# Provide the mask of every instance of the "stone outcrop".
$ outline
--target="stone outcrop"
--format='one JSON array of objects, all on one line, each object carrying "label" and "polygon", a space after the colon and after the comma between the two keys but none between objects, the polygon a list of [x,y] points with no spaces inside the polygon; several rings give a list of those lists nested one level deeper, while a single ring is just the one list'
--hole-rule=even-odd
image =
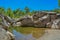
[{"label": "stone outcrop", "polygon": [[58,20],[54,20],[52,25],[51,28],[55,28],[59,29],[60,27],[60,19],[56,19]]},{"label": "stone outcrop", "polygon": [[14,35],[10,32],[8,31],[9,25],[10,27],[8,20],[9,19],[10,20],[8,17],[1,14],[0,15],[1,20],[2,19],[0,23],[0,40],[14,40]]},{"label": "stone outcrop", "polygon": [[37,12],[37,13],[33,15],[33,20],[37,20],[45,15],[47,15],[47,13],[41,12]]},{"label": "stone outcrop", "polygon": [[[59,28],[60,24],[59,26],[60,22],[57,22],[60,18],[60,16],[59,18],[60,14],[58,14],[54,12],[37,12],[37,13],[31,16],[28,16],[28,15],[19,19],[17,22],[21,22],[21,25],[24,26],[29,26],[40,27],[45,28],[46,27],[53,28],[53,24],[54,26],[54,28]],[[56,24],[55,23],[56,20]],[[55,27],[56,26],[58,27]]]},{"label": "stone outcrop", "polygon": [[[34,15],[30,16],[28,15],[23,17],[16,21],[16,23],[19,22],[20,22],[20,24],[18,23],[18,25],[23,26],[29,26],[40,27],[44,28],[47,27],[52,28],[52,27],[54,24],[54,20],[56,20],[60,19],[59,16],[59,14],[57,14],[54,12],[36,12]],[[60,22],[59,23],[60,25]],[[58,24],[58,23],[57,22],[57,24]]]},{"label": "stone outcrop", "polygon": [[11,33],[8,31],[7,31],[0,26],[0,40],[13,40],[14,38],[15,37],[11,34],[13,33]]},{"label": "stone outcrop", "polygon": [[10,27],[8,26],[12,25],[12,27],[15,22],[15,19],[13,19],[8,16],[6,16],[2,14],[0,14],[0,18],[2,19],[2,24],[5,26]]},{"label": "stone outcrop", "polygon": [[18,20],[17,22],[21,22],[21,26],[27,26],[25,27],[29,26],[32,27],[30,26],[34,26],[34,24],[32,20],[29,16],[24,16],[24,17]]},{"label": "stone outcrop", "polygon": [[[60,19],[60,14],[56,13],[56,12],[36,12],[35,14],[32,15],[32,16],[27,15],[19,18],[18,20],[17,19],[16,20],[9,17],[9,16],[4,16],[4,15],[0,14],[1,19],[2,18],[2,24],[4,24],[4,26],[7,26],[7,27],[9,26],[12,25],[12,26],[24,26],[27,27],[28,26],[29,27],[30,26],[30,27],[42,27],[42,28],[49,27],[49,28],[53,28],[53,24],[54,26],[60,26],[59,24],[60,24],[60,21],[59,22],[55,22],[55,21],[58,21]],[[57,27],[54,27],[57,28]],[[55,24],[55,23],[57,23]],[[58,28],[59,28],[59,27]]]},{"label": "stone outcrop", "polygon": [[60,40],[60,30],[51,29],[47,29],[47,31],[46,29],[44,35],[37,39],[38,40]]},{"label": "stone outcrop", "polygon": [[[38,13],[38,15],[36,14],[35,15],[37,15],[37,16],[35,16],[35,18],[38,18],[39,19],[33,20],[33,21],[38,21],[38,22],[35,22],[35,25],[36,27],[43,27],[43,28],[49,26],[49,28],[52,26],[52,23],[53,21],[56,20],[57,16],[55,12],[40,12],[40,13]],[[43,15],[39,15],[39,14],[43,14]],[[40,17],[37,17],[39,15]],[[33,18],[34,19],[34,17]],[[36,24],[38,24],[36,25]],[[49,23],[49,24],[48,23]],[[48,24],[48,25],[47,25]]]}]

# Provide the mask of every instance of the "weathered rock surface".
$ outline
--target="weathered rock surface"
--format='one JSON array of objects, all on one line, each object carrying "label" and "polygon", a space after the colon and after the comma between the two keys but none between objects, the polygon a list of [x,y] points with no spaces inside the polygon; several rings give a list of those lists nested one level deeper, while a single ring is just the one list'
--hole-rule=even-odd
[{"label": "weathered rock surface", "polygon": [[44,12],[43,12],[37,12],[37,13],[33,15],[33,20],[39,20],[39,18],[43,17],[43,16],[48,14]]},{"label": "weathered rock surface", "polygon": [[32,20],[29,16],[26,16],[18,20],[18,22],[21,22],[21,26],[31,26],[29,27],[34,26],[34,24]]},{"label": "weathered rock surface", "polygon": [[[1,14],[0,15],[0,16],[2,20],[2,24],[5,24],[3,25],[9,27],[10,25],[15,26],[24,26],[28,27],[26,26],[34,27],[32,26],[36,27],[40,27],[45,28],[45,27],[54,28],[60,28],[59,25],[60,27],[60,20],[59,22],[60,16],[60,14],[58,14],[54,12],[37,12],[37,13],[31,16],[28,15],[20,18],[17,20],[16,18],[16,20],[9,17],[10,16],[5,16]],[[58,21],[58,22],[57,23],[57,21]]]},{"label": "weathered rock surface", "polygon": [[[29,15],[23,17],[16,21],[16,23],[19,22],[21,22],[17,25],[24,26],[30,26],[39,27],[46,28],[44,27],[54,28],[60,28],[59,25],[60,27],[59,23],[60,25],[59,19],[60,19],[59,15],[60,17],[60,14],[58,14],[54,12],[37,12],[37,13],[31,16],[27,16]],[[57,21],[58,21],[58,22],[57,23]],[[20,23],[21,23],[21,24],[20,25]],[[56,23],[56,24],[55,25],[55,23]],[[54,26],[55,27],[53,27],[53,26]]]},{"label": "weathered rock surface", "polygon": [[46,31],[45,29],[45,34],[38,39],[36,40],[60,40],[60,30],[51,29],[47,29]]},{"label": "weathered rock surface", "polygon": [[6,16],[2,14],[0,14],[0,18],[2,19],[2,24],[5,26],[9,27],[9,26],[14,24],[15,22],[16,21],[8,16]]},{"label": "weathered rock surface", "polygon": [[21,26],[21,22],[16,22],[18,23],[13,23],[12,27],[13,26],[16,27],[17,26]]},{"label": "weathered rock surface", "polygon": [[0,40],[12,40],[12,38],[7,31],[0,27]]},{"label": "weathered rock surface", "polygon": [[[55,12],[41,12],[41,13],[38,13],[38,15],[36,13],[35,16],[33,17],[34,20],[33,21],[36,21],[35,24],[36,27],[49,27],[49,28],[60,28],[60,18],[59,18],[60,14],[57,14]],[[39,14],[41,14],[41,16]],[[36,18],[38,18],[37,20]],[[42,15],[43,14],[43,15]],[[39,15],[39,16],[38,15]],[[37,17],[38,16],[38,17]],[[40,16],[40,17],[39,16]],[[35,17],[35,18],[34,18]],[[36,20],[35,19],[36,19]]]},{"label": "weathered rock surface", "polygon": [[52,25],[51,28],[58,28],[59,30],[60,26],[60,19],[56,19],[58,20],[54,20]]}]

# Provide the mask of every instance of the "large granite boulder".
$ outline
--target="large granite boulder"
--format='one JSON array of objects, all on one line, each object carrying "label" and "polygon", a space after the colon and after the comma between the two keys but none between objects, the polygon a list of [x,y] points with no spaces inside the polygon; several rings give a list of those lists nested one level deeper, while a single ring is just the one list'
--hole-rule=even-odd
[{"label": "large granite boulder", "polygon": [[57,19],[51,22],[48,22],[47,25],[48,28],[59,29],[60,29],[60,19]]},{"label": "large granite boulder", "polygon": [[8,16],[6,16],[2,14],[0,14],[0,18],[2,19],[2,23],[6,26],[9,26],[14,24],[15,23],[15,19],[13,19]]},{"label": "large granite boulder", "polygon": [[52,22],[48,22],[46,25],[47,28],[51,28],[51,27],[53,23]]},{"label": "large granite boulder", "polygon": [[58,25],[58,29],[60,29],[60,20],[57,25]]},{"label": "large granite boulder", "polygon": [[29,26],[33,27],[31,26],[34,26],[34,24],[30,16],[24,16],[24,17],[19,19],[17,22],[21,22],[21,26],[25,26],[25,27]]},{"label": "large granite boulder", "polygon": [[60,27],[60,19],[55,19],[57,20],[54,20],[52,25],[51,28],[55,28],[59,29]]},{"label": "large granite boulder", "polygon": [[55,14],[57,15],[57,19],[60,19],[60,12],[59,14]]},{"label": "large granite boulder", "polygon": [[57,19],[57,15],[55,14],[49,14],[50,20],[51,21],[53,21]]},{"label": "large granite boulder", "polygon": [[34,26],[36,27],[45,28],[46,26],[46,24],[41,21],[34,21]]},{"label": "large granite boulder", "polygon": [[49,17],[50,16],[46,15],[40,18],[36,21],[34,21],[36,27],[41,27],[45,28],[47,23],[50,21],[49,18]]},{"label": "large granite boulder", "polygon": [[12,37],[13,36],[10,36],[8,32],[1,27],[0,28],[0,40],[13,40]]},{"label": "large granite boulder", "polygon": [[49,21],[54,21],[57,17],[56,13],[57,14],[56,12],[43,12],[40,14],[43,14],[42,18],[43,17],[46,15],[47,16],[48,14]]},{"label": "large granite boulder", "polygon": [[37,20],[45,15],[47,15],[47,13],[43,12],[37,12],[37,13],[33,15],[33,20]]},{"label": "large granite boulder", "polygon": [[15,20],[11,18],[8,16],[4,16],[4,19],[9,23],[10,23],[12,26],[14,22],[15,24]]},{"label": "large granite boulder", "polygon": [[12,26],[14,27],[19,26],[21,26],[21,22],[16,22],[15,24],[14,22]]},{"label": "large granite boulder", "polygon": [[49,29],[52,25],[53,23],[54,25],[53,21],[57,19],[58,15],[57,17],[56,12],[39,12],[33,15],[33,20],[35,24],[36,27],[49,27]]}]

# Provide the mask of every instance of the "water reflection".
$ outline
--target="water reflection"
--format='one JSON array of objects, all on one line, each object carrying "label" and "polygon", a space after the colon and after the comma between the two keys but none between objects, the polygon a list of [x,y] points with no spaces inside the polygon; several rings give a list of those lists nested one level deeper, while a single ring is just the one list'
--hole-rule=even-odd
[{"label": "water reflection", "polygon": [[15,40],[35,40],[37,39],[33,37],[32,34],[33,33],[25,35],[20,33],[20,32],[15,31],[17,30],[13,30],[13,34],[15,35]]},{"label": "water reflection", "polygon": [[13,29],[13,33],[15,36],[15,40],[35,40],[40,38],[45,32],[45,28],[39,28],[27,27],[14,27]]}]

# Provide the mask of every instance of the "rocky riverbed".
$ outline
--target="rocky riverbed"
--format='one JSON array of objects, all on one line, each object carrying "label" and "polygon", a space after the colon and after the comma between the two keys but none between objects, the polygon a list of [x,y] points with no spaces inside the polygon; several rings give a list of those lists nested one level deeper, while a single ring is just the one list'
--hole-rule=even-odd
[{"label": "rocky riverbed", "polygon": [[[31,28],[33,29],[29,28],[23,28],[22,30],[21,28],[19,32],[17,29],[13,30],[13,34],[15,35],[15,40],[60,40],[60,30],[56,29],[47,29],[43,28],[45,29],[39,28]],[[19,29],[19,28],[18,27],[18,29]],[[30,30],[32,31],[29,31]]]},{"label": "rocky riverbed", "polygon": [[4,29],[0,27],[0,40],[14,40],[14,36],[11,32],[7,31]]},{"label": "rocky riverbed", "polygon": [[49,29],[44,31],[46,31],[46,33],[40,38],[36,40],[60,40],[60,30],[53,29]]},{"label": "rocky riverbed", "polygon": [[[6,15],[0,14],[0,17],[2,21],[0,22],[0,40],[13,40],[14,39],[14,35],[9,31],[9,29],[7,28],[12,27],[12,28],[16,26],[16,27],[19,27],[17,29],[18,31],[23,33],[23,32],[26,33],[27,32],[27,34],[29,34],[30,33],[30,35],[28,35],[30,37],[31,36],[32,37],[32,34],[34,35],[34,37],[38,38],[38,39],[35,39],[35,38],[33,40],[60,40],[60,38],[59,38],[60,36],[59,34],[60,34],[60,30],[59,29],[60,29],[60,14],[56,13],[56,12],[36,12],[36,13],[30,16],[30,15],[25,15],[25,16],[16,19],[15,18],[11,18],[9,16],[5,16]],[[45,28],[46,29],[46,28],[50,28],[51,29],[45,30],[44,29],[42,30],[40,28]],[[29,28],[26,30],[27,27],[34,27],[30,29],[30,28]],[[28,40],[29,39],[30,40],[31,39],[32,40],[31,38],[30,39],[28,38],[27,39],[23,39],[23,40]],[[54,29],[58,29],[58,30],[54,30]],[[21,28],[21,27],[24,27],[24,28]],[[44,35],[42,36],[42,34]],[[16,29],[13,29],[16,30]],[[26,37],[23,37],[26,38]],[[31,29],[33,29],[31,30]],[[31,32],[31,31],[33,31]],[[38,33],[36,34],[36,33]],[[20,28],[19,28],[20,27]],[[19,29],[18,29],[19,28]],[[32,33],[32,34],[31,34]],[[34,34],[35,34],[35,35]],[[41,37],[40,36],[41,36]]]}]

